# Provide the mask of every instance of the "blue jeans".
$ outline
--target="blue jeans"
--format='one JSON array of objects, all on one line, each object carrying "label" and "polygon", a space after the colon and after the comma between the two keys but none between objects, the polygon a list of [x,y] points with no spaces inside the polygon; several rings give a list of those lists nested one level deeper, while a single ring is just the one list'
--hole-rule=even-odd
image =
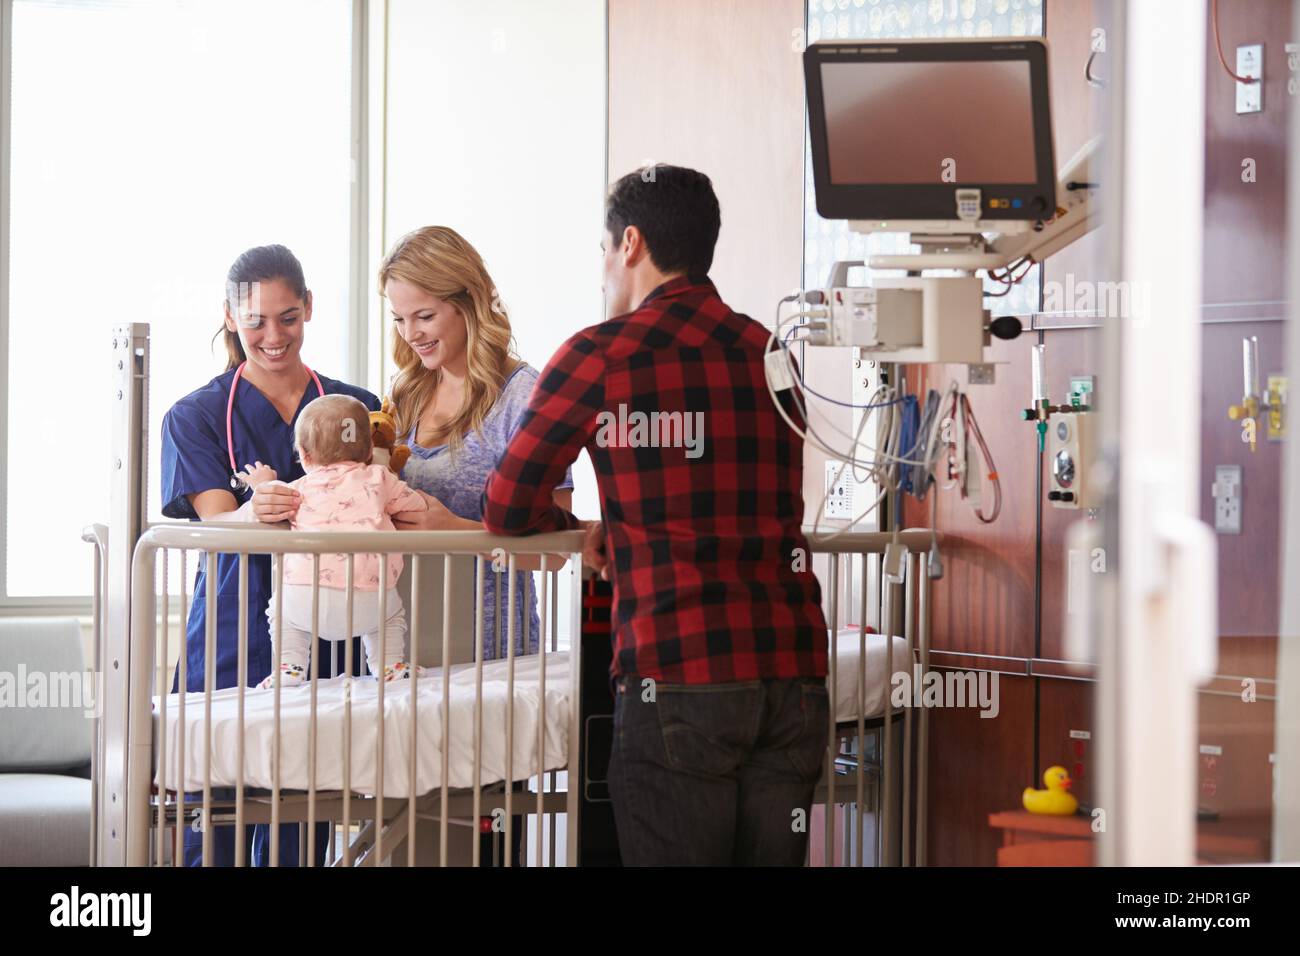
[{"label": "blue jeans", "polygon": [[810,804],[823,767],[828,733],[828,698],[824,678],[763,680],[707,685],[655,684],[653,701],[637,675],[626,675],[617,681],[609,782],[622,859],[625,865],[804,865]]}]

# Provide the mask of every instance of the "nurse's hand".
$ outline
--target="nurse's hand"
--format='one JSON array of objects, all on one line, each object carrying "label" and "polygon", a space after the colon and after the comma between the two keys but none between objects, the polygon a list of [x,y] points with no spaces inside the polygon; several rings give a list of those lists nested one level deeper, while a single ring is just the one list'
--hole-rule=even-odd
[{"label": "nurse's hand", "polygon": [[271,482],[260,485],[254,492],[251,502],[253,513],[259,521],[266,523],[277,523],[289,520],[297,513],[301,500],[301,495],[295,490],[284,484]]}]

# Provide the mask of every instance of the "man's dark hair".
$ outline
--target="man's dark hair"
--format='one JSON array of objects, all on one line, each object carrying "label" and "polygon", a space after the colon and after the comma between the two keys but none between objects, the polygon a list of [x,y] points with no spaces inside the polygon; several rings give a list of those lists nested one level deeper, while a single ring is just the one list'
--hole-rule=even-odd
[{"label": "man's dark hair", "polygon": [[605,229],[619,244],[627,226],[636,226],[643,235],[651,260],[661,272],[705,276],[711,267],[720,227],[720,208],[709,177],[698,171],[683,167],[659,164],[627,174],[612,185],[606,203]]}]

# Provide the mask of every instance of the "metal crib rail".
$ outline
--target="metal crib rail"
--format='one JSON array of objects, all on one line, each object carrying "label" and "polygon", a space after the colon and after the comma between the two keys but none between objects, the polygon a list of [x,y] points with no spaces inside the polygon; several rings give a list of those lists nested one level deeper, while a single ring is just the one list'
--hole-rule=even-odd
[{"label": "metal crib rail", "polygon": [[[169,658],[167,555],[173,549],[181,553],[179,681],[187,687],[184,642],[186,552],[239,555],[239,674],[247,673],[248,555],[272,554],[277,602],[282,594],[284,554],[308,554],[318,569],[321,554],[347,554],[347,627],[353,630],[353,559],[356,554],[379,554],[381,581],[393,553],[408,556],[417,583],[427,558],[443,557],[441,748],[440,784],[429,794],[417,794],[419,725],[416,702],[421,679],[414,673],[410,681],[409,747],[405,796],[384,798],[385,683],[377,684],[375,776],[371,798],[353,792],[353,697],[344,696],[341,792],[317,791],[317,704],[319,665],[313,652],[310,679],[307,789],[301,796],[283,792],[281,777],[281,686],[274,682],[273,782],[268,793],[250,791],[245,782],[245,687],[237,693],[238,747],[233,804],[212,791],[212,692],[215,668],[205,668],[201,825],[204,864],[211,864],[213,825],[235,824],[235,865],[247,865],[243,836],[249,823],[269,822],[271,865],[279,863],[279,822],[306,824],[299,856],[314,863],[315,822],[323,818],[340,824],[345,838],[336,865],[377,865],[406,843],[406,865],[416,865],[417,821],[438,820],[439,864],[447,865],[450,827],[476,826],[486,810],[502,816],[505,846],[513,845],[515,804],[516,619],[512,612],[504,628],[497,614],[496,650],[505,636],[505,786],[489,794],[483,780],[483,628],[487,554],[506,555],[507,608],[515,607],[517,558],[528,555],[565,554],[577,569],[583,535],[576,531],[511,539],[479,532],[298,532],[257,524],[165,523],[151,525],[137,541],[132,564],[130,683],[126,783],[126,854],[129,865],[148,865],[152,843],[156,864],[163,865],[168,824],[176,828],[171,864],[180,862],[187,812],[196,807],[185,801],[186,693],[177,697],[175,798],[168,780],[166,671]],[[836,804],[856,806],[856,864],[865,864],[864,812],[870,777],[878,810],[877,862],[887,864],[896,826],[901,829],[903,863],[918,863],[925,861],[927,718],[922,709],[913,741],[913,714],[904,709],[901,770],[891,730],[894,720],[889,693],[893,662],[892,620],[901,594],[908,667],[915,653],[926,668],[929,654],[928,553],[935,535],[928,530],[809,535],[809,547],[829,561],[829,622],[833,641],[827,682],[831,705],[824,775],[816,800],[825,803],[825,863],[835,863]],[[546,862],[542,820],[550,818],[550,865],[556,865],[556,814],[566,813],[566,864],[576,864],[580,791],[577,772],[580,741],[580,628],[577,624],[580,574],[574,572],[574,624],[569,655],[568,785],[557,793],[556,771],[546,769],[548,655],[557,649],[558,570],[541,571],[537,675],[536,764],[519,768],[525,788],[536,779],[532,849],[537,864]],[[473,778],[478,785],[461,792],[450,787],[451,681],[451,561],[456,556],[475,557]],[[886,637],[882,715],[871,722],[884,728],[873,765],[865,759],[868,556],[881,555],[890,543],[906,548],[906,585],[883,585],[881,631]],[[858,554],[861,564],[856,721],[840,725],[836,715],[841,578],[842,556]],[[215,651],[215,574],[209,575],[205,643],[209,662]],[[418,584],[409,607],[412,647],[423,623]],[[855,777],[849,794],[836,798],[837,765]],[[98,587],[105,536],[86,530],[85,540],[96,542],[96,582]],[[279,674],[283,614],[276,613],[274,674]],[[319,582],[312,592],[312,647],[319,629]],[[895,774],[901,774],[902,821],[894,820]],[[857,735],[856,755],[841,757],[840,740]],[[161,720],[156,741],[151,699],[157,690]],[[156,593],[155,562],[164,558],[161,601]],[[386,608],[380,591],[379,646],[383,645]],[[345,669],[352,674],[352,643],[347,641]],[[479,864],[479,841],[471,839],[473,864]],[[919,753],[913,792],[912,746]],[[96,763],[95,786],[103,768]],[[526,596],[534,590],[529,574]]]},{"label": "metal crib rail", "polygon": [[[576,564],[584,536],[578,531],[518,538],[495,537],[481,532],[372,532],[304,533],[257,525],[166,523],[152,525],[137,541],[132,566],[131,665],[128,729],[126,854],[130,865],[147,865],[151,840],[161,865],[167,824],[177,826],[173,865],[180,861],[187,804],[181,797],[185,782],[186,694],[178,695],[176,798],[169,801],[166,738],[168,695],[162,681],[169,655],[166,573],[161,598],[161,626],[155,633],[155,561],[172,549],[186,551],[240,556],[239,674],[246,673],[247,631],[247,562],[249,554],[272,554],[277,600],[281,599],[284,554],[311,554],[318,569],[320,554],[348,554],[347,631],[352,632],[352,557],[356,554],[379,554],[381,580],[391,554],[410,555],[416,576],[423,557],[442,555],[446,571],[453,555],[476,556],[480,609],[486,577],[481,554],[509,553],[508,571],[515,572],[518,555],[563,554]],[[418,673],[412,674],[408,793],[399,806],[384,797],[385,681],[377,681],[375,796],[368,800],[355,797],[352,786],[343,787],[339,803],[345,834],[350,834],[353,805],[382,809],[378,825],[371,819],[361,862],[375,865],[407,842],[407,861],[414,864],[416,823],[422,815],[440,819],[440,862],[445,864],[452,805],[448,776],[450,721],[450,575],[444,584],[443,628],[442,775],[436,812],[415,793],[419,747]],[[315,821],[320,818],[316,783],[318,662],[313,654],[309,697],[308,784],[304,802],[289,801],[281,786],[281,686],[274,683],[273,778],[269,796],[271,866],[279,863],[279,823],[306,823],[305,840],[300,841],[300,862],[315,863]],[[556,649],[554,615],[544,612],[539,619],[539,691],[537,849],[541,861],[541,821],[549,816],[553,841],[557,804],[554,793],[545,793],[545,651]],[[201,825],[204,864],[212,863],[212,826],[225,821],[212,785],[212,699],[215,668],[205,668]],[[238,747],[234,810],[236,865],[244,865],[244,829],[249,821],[263,822],[261,812],[250,813],[245,791],[244,735],[245,687],[238,687]],[[506,774],[513,780],[515,619],[509,620]],[[476,616],[475,779],[481,780],[482,687],[481,614]],[[215,575],[209,575],[205,627],[206,660],[215,658]],[[351,696],[345,695],[344,780],[351,782]],[[569,653],[571,686],[576,694],[580,649],[576,640]],[[504,808],[507,846],[512,837],[512,789],[505,788]],[[274,673],[279,673],[283,614],[276,613]],[[162,728],[154,740],[152,693],[157,680]],[[312,594],[312,633],[319,634],[319,582]],[[411,610],[414,635],[420,625],[419,590],[414,591]],[[569,826],[567,861],[576,860],[576,827]],[[550,581],[545,593],[558,592],[558,569],[542,572]],[[381,591],[378,644],[382,649],[386,614]],[[150,819],[154,774],[158,779],[157,817]],[[475,820],[483,803],[480,786],[474,788]],[[353,840],[345,839],[344,862],[352,863]],[[181,687],[185,687],[186,653],[179,656]],[[567,808],[577,813],[573,792],[564,795]],[[576,772],[577,750],[571,750],[569,772]],[[351,674],[351,645],[348,641],[346,669]],[[184,619],[184,573],[182,569],[181,610]],[[513,606],[514,575],[509,580]]]},{"label": "metal crib rail", "polygon": [[[102,672],[102,661],[104,617],[103,605],[106,599],[107,588],[106,573],[107,569],[108,527],[102,524],[92,524],[83,529],[81,540],[94,545],[92,611],[93,673],[97,678]],[[102,745],[103,737],[101,730],[103,700],[96,700],[96,709],[92,724],[91,773],[91,805],[89,866],[99,865],[98,816],[100,797],[99,792],[103,763]]]},{"label": "metal crib rail", "polygon": [[[873,776],[876,825],[876,865],[891,865],[896,829],[900,848],[899,863],[911,865],[914,838],[916,865],[925,865],[925,829],[928,824],[926,781],[928,746],[928,723],[924,709],[919,716],[915,743],[912,735],[913,709],[905,705],[901,715],[901,760],[895,745],[891,677],[895,672],[893,639],[898,600],[903,600],[903,633],[909,679],[915,654],[925,672],[929,665],[929,550],[941,536],[928,528],[895,532],[865,532],[809,534],[811,552],[828,555],[828,624],[832,642],[828,663],[828,695],[831,703],[824,773],[813,802],[825,804],[823,852],[826,866],[834,865],[836,842],[836,806],[851,801],[855,809],[853,833],[844,833],[844,863],[850,862],[850,848],[858,866],[865,864],[864,814],[867,779]],[[841,595],[840,557],[857,554],[861,562],[857,687],[855,721],[848,729],[856,735],[856,754],[852,762],[852,797],[837,797],[837,767],[843,767],[839,744],[848,734],[836,715],[839,682],[843,679],[838,665]],[[885,637],[881,716],[870,721],[879,727],[878,767],[868,767],[863,752],[867,736],[865,690],[867,682],[868,556],[881,556],[889,544],[901,545],[906,553],[904,582],[896,585],[880,580],[880,634]],[[901,805],[901,822],[895,820],[895,793]],[[914,767],[916,814],[912,814]]]}]

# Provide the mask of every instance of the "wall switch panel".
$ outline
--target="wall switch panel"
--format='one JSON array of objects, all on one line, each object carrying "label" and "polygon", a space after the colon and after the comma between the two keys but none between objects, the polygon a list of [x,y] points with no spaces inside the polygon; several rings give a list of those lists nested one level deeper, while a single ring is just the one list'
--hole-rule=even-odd
[{"label": "wall switch panel", "polygon": [[1241,506],[1242,480],[1241,467],[1236,465],[1217,465],[1215,469],[1215,480],[1211,489],[1215,505],[1214,522],[1216,532],[1224,534],[1241,534]]},{"label": "wall switch panel", "polygon": [[[1244,77],[1262,78],[1263,45],[1257,44],[1236,47],[1236,75]],[[1236,114],[1257,113],[1262,110],[1262,82],[1250,83],[1236,82]]]},{"label": "wall switch panel", "polygon": [[[825,461],[825,483],[826,493],[824,516],[829,519],[853,519],[853,489],[855,482],[851,468],[838,461]],[[837,473],[839,477],[838,483],[836,479]]]}]

